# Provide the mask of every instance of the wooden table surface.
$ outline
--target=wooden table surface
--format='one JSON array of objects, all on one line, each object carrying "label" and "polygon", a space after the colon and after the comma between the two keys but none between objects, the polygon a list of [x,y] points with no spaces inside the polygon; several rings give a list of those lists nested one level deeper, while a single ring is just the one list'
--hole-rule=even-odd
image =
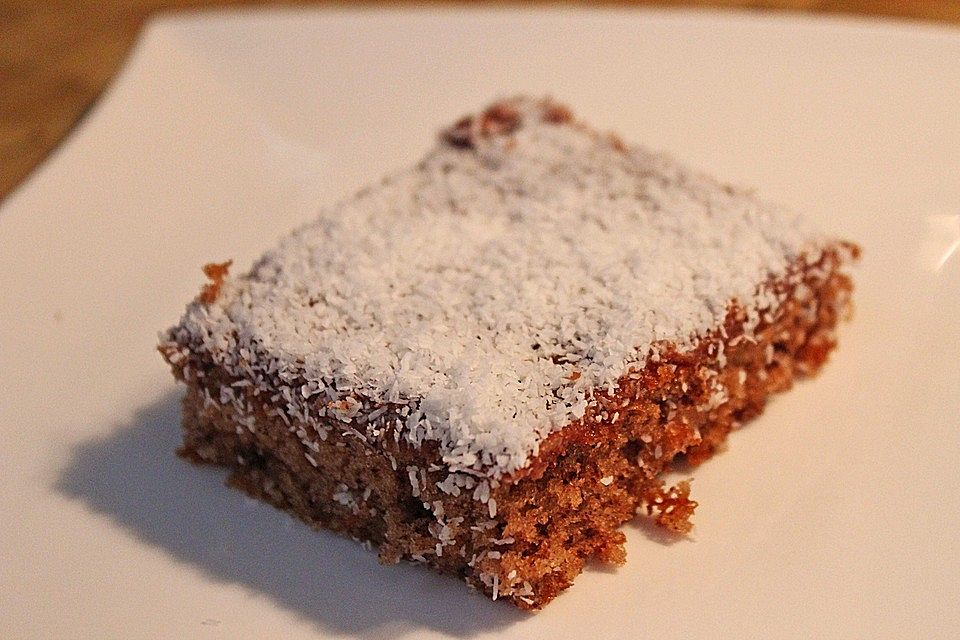
[{"label": "wooden table surface", "polygon": [[[252,0],[0,0],[0,199],[18,184],[57,144],[91,105],[118,68],[146,18],[155,12],[211,6],[266,4],[309,4],[295,1],[263,2]],[[960,0],[687,0],[660,1],[638,0],[616,2],[621,5],[728,7],[882,16],[939,21],[960,25]],[[605,4],[604,0],[593,0],[590,4]]]}]

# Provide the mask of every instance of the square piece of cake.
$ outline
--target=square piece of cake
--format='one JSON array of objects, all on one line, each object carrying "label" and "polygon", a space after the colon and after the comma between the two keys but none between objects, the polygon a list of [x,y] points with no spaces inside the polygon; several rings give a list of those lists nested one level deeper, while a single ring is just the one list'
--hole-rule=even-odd
[{"label": "square piece of cake", "polygon": [[826,237],[795,215],[686,168],[670,158],[595,132],[553,101],[518,98],[498,103],[449,127],[425,159],[342,202],[284,239],[242,276],[229,276],[229,263],[204,268],[210,280],[176,326],[162,334],[160,350],[185,388],[182,456],[230,468],[232,483],[319,528],[331,529],[376,546],[383,562],[416,561],[461,578],[488,595],[531,610],[541,607],[570,585],[590,557],[618,564],[625,560],[621,525],[639,513],[682,535],[695,507],[686,482],[668,488],[659,476],[677,460],[696,465],[711,455],[731,430],[761,412],[770,393],[787,389],[796,377],[816,373],[835,344],[835,327],[848,306],[851,284],[845,268],[858,256],[856,246]]}]

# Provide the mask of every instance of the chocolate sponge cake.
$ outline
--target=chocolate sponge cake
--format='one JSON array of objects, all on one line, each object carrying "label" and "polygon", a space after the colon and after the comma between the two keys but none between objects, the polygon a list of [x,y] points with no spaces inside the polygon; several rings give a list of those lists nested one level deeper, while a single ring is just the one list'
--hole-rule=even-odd
[{"label": "chocolate sponge cake", "polygon": [[845,268],[857,257],[857,247],[822,234],[795,214],[690,170],[670,157],[597,133],[551,100],[504,100],[449,127],[421,162],[321,212],[317,219],[289,235],[242,276],[228,274],[229,264],[207,266],[211,281],[161,339],[160,350],[185,388],[182,456],[231,469],[231,483],[319,528],[331,529],[375,545],[383,562],[416,561],[458,577],[490,596],[531,610],[541,607],[570,585],[588,559],[624,562],[622,524],[639,513],[682,535],[695,508],[686,482],[668,488],[660,475],[678,460],[697,465],[713,453],[732,429],[760,413],[770,395],[817,371],[835,345],[835,328],[848,306],[851,284]]}]

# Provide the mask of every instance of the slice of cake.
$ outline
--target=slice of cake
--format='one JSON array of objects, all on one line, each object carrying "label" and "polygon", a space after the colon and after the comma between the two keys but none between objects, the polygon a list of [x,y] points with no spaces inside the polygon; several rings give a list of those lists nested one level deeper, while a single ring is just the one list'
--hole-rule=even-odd
[{"label": "slice of cake", "polygon": [[617,564],[625,561],[621,525],[639,512],[679,534],[688,531],[694,507],[686,482],[667,488],[659,475],[678,459],[695,465],[711,455],[732,429],[760,413],[770,393],[788,389],[795,377],[815,373],[835,344],[835,327],[848,305],[851,283],[843,268],[857,256],[856,246],[823,236],[794,215],[697,173],[670,158],[598,133],[573,119],[567,109],[548,100],[505,100],[454,124],[421,162],[322,212],[319,218],[288,236],[242,276],[227,275],[228,264],[207,266],[208,283],[178,324],[162,335],[160,350],[185,386],[182,456],[232,469],[231,483],[317,526],[374,544],[383,562],[416,561],[455,575],[487,594],[529,609],[540,608],[568,586],[590,557]]}]

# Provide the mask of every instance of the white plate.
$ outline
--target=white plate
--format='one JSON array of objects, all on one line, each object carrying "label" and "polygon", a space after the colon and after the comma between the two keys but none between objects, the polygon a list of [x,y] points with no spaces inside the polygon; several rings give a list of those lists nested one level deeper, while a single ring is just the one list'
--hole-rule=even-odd
[{"label": "white plate", "polygon": [[[914,25],[711,13],[586,11],[464,13],[412,12],[207,14],[153,21],[118,80],[87,120],[0,212],[0,579],[0,635],[17,638],[486,637],[954,637],[960,634],[960,122],[960,32]],[[178,461],[178,392],[154,348],[156,331],[174,322],[201,282],[199,264],[232,256],[242,267],[318,206],[417,158],[438,126],[498,95],[553,93],[588,119],[805,210],[833,231],[863,244],[866,254],[857,279],[857,315],[824,375],[777,399],[762,418],[732,436],[729,450],[695,472],[696,529],[692,540],[667,545],[644,526],[627,526],[629,563],[618,571],[589,570],[561,597],[535,617],[476,596],[456,582],[414,567],[382,567],[355,543],[309,529],[222,486],[222,474]]]}]

